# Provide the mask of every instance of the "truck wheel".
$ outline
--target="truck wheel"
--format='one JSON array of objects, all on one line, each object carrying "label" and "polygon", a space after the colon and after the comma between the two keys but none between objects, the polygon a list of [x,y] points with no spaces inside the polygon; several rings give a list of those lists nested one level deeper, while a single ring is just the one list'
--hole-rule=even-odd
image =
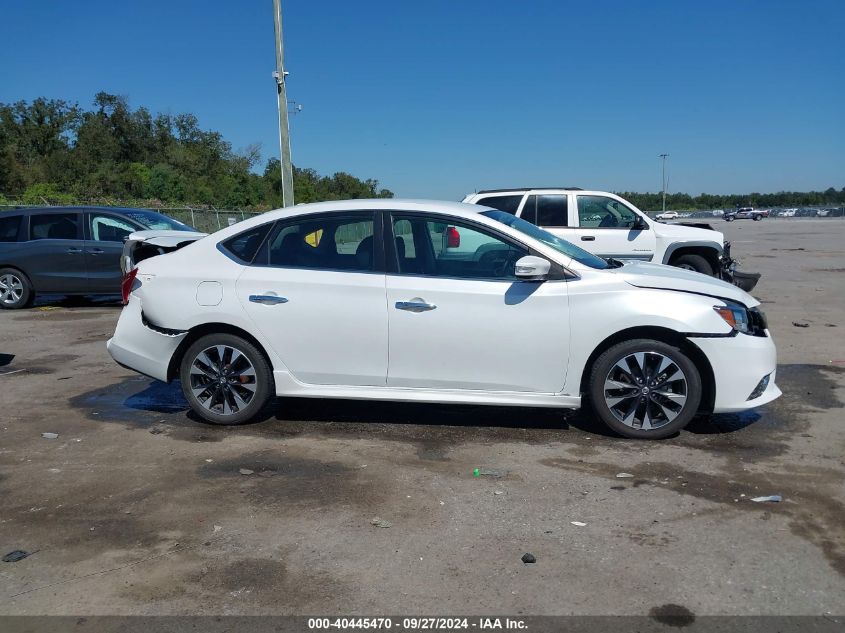
[{"label": "truck wheel", "polygon": [[753,218],[754,221],[758,221],[762,220],[762,215],[754,215]]},{"label": "truck wheel", "polygon": [[10,268],[2,268],[0,271],[0,308],[5,309],[17,309],[27,307],[31,305],[35,298],[35,294],[31,284],[27,277],[23,273],[16,269]]},{"label": "truck wheel", "polygon": [[724,218],[726,222],[730,222],[734,220],[734,217],[732,216],[727,216]]},{"label": "truck wheel", "polygon": [[701,273],[710,276],[714,276],[713,268],[706,258],[695,254],[686,254],[678,257],[671,262],[671,265],[676,267]]},{"label": "truck wheel", "polygon": [[699,372],[693,362],[678,348],[659,341],[647,339],[636,339],[617,344],[606,351],[597,359],[591,371],[589,385],[589,399],[595,412],[607,426],[624,437],[639,439],[660,439],[670,436],[684,428],[696,413],[701,400],[702,388]]}]

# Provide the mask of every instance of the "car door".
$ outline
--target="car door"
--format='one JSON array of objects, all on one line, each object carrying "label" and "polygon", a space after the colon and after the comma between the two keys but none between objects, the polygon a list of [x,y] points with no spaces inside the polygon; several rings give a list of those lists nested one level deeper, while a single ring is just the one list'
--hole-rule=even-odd
[{"label": "car door", "polygon": [[86,228],[84,254],[86,264],[87,288],[89,292],[99,294],[119,293],[122,276],[120,265],[120,259],[125,239],[132,233],[142,228],[115,214],[92,210],[86,212]]},{"label": "car door", "polygon": [[394,213],[386,222],[388,263],[387,288],[389,323],[389,353],[388,386],[395,387],[555,393],[561,390],[565,379],[569,349],[568,293],[566,281],[522,282],[514,276],[514,261],[529,253],[528,248],[486,226],[462,219],[436,214]]},{"label": "car door", "polygon": [[387,315],[380,216],[370,211],[314,214],[277,222],[252,264],[245,268],[236,283],[238,299],[269,345],[280,357],[295,379],[308,384],[385,386],[387,374]]},{"label": "car door", "polygon": [[87,291],[86,269],[83,249],[84,245],[81,213],[75,210],[35,212],[29,215],[29,224],[26,235],[27,239],[25,244],[20,244],[17,264],[29,277],[37,291],[51,293],[83,293]]},{"label": "car door", "polygon": [[575,196],[577,201],[576,227],[566,239],[601,257],[612,257],[620,259],[651,260],[654,255],[656,244],[654,233],[633,209],[620,201],[605,195],[580,194]]}]

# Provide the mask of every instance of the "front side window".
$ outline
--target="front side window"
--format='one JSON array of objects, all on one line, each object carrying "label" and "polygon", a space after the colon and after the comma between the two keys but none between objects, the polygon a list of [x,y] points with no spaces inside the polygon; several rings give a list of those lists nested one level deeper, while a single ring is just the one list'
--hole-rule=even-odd
[{"label": "front side window", "polygon": [[13,242],[17,241],[19,231],[22,217],[21,215],[10,215],[5,217],[0,214],[0,242]]},{"label": "front side window", "polygon": [[78,213],[54,213],[52,214],[34,215],[30,216],[30,240],[49,239],[60,239],[65,240],[78,239]]},{"label": "front side window", "polygon": [[260,254],[255,262],[273,266],[317,269],[359,271],[370,271],[375,269],[375,243],[373,233],[373,215],[346,216],[320,215],[279,223],[269,238],[266,250],[267,259],[259,262]]},{"label": "front side window", "polygon": [[489,211],[482,214],[513,228],[546,245],[584,265],[598,269],[606,269],[611,267],[607,261],[595,255],[524,220],[499,211]]},{"label": "front side window", "polygon": [[[526,248],[507,241],[492,232],[476,226],[435,216],[394,217],[393,229],[399,273],[459,278],[512,281],[516,279],[514,273],[516,261],[529,253]],[[507,212],[494,211],[499,214],[511,216]]]},{"label": "front side window", "polygon": [[521,201],[524,195],[520,194],[518,195],[490,196],[479,199],[475,204],[492,208],[507,212],[515,215]]},{"label": "front side window", "polygon": [[614,228],[629,229],[635,225],[639,219],[636,213],[626,205],[614,199],[604,196],[589,196],[578,196],[578,203],[579,225],[583,228]]},{"label": "front side window", "polygon": [[127,221],[110,215],[90,214],[90,221],[91,239],[95,241],[124,242],[127,237],[132,233],[138,230],[136,227]]}]

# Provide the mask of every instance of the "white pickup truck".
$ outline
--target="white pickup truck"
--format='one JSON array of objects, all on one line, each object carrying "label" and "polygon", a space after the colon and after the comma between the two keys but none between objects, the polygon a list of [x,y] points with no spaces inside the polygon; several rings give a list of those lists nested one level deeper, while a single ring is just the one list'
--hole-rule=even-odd
[{"label": "white pickup truck", "polygon": [[741,273],[736,270],[737,263],[730,257],[730,243],[725,241],[724,235],[705,223],[677,223],[667,224],[655,221],[626,200],[612,193],[600,191],[590,191],[571,187],[567,188],[535,188],[484,190],[467,195],[462,202],[494,208],[511,213],[602,257],[623,260],[640,260],[666,264],[721,278],[732,282],[747,291],[751,290],[759,279],[759,274]]}]

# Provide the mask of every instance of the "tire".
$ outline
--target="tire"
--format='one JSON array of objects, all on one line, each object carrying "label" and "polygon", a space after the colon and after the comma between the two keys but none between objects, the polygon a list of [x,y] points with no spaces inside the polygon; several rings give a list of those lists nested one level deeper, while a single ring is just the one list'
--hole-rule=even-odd
[{"label": "tire", "polygon": [[11,268],[2,268],[0,271],[0,308],[5,309],[18,309],[31,306],[35,298],[35,292],[27,276],[17,269]]},{"label": "tire", "polygon": [[213,424],[234,425],[246,423],[260,415],[265,409],[274,393],[274,383],[269,362],[261,351],[253,344],[241,337],[230,334],[221,333],[206,335],[197,340],[185,351],[180,364],[180,375],[183,393],[191,408],[202,419]]},{"label": "tire", "polygon": [[714,276],[714,271],[709,261],[703,256],[695,254],[685,254],[678,257],[671,262],[671,265],[677,267],[701,273],[710,276]]},{"label": "tire", "polygon": [[762,220],[762,216],[760,215],[754,215],[753,218],[754,221],[758,221]]},{"label": "tire", "polygon": [[[673,435],[685,427],[697,412],[702,396],[701,377],[695,365],[679,348],[663,342],[649,339],[636,339],[617,344],[600,355],[591,369],[588,390],[591,406],[600,419],[611,429],[624,437],[636,439],[660,439]],[[606,388],[607,384],[618,385]]]},{"label": "tire", "polygon": [[727,216],[724,218],[726,222],[730,222],[734,220],[735,218],[731,216]]}]

